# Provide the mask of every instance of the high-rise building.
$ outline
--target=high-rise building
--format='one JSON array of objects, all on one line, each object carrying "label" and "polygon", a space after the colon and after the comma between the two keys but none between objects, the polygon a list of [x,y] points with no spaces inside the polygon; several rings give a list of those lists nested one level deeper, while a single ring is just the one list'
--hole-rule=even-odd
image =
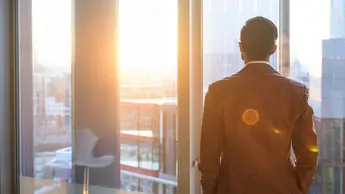
[{"label": "high-rise building", "polygon": [[344,38],[345,36],[345,0],[331,0],[330,20],[330,37],[333,38]]},{"label": "high-rise building", "polygon": [[294,60],[294,61],[291,68],[290,77],[297,80],[302,82],[303,84],[307,86],[308,90],[309,88],[309,72],[307,70],[303,69],[303,67],[300,61],[298,60]]},{"label": "high-rise building", "polygon": [[344,186],[345,181],[343,168],[344,164],[344,154],[343,144],[344,140],[345,110],[345,74],[344,76],[345,68],[345,0],[330,0],[330,39],[323,40],[322,45],[322,59],[321,70],[319,74],[310,76],[310,95],[309,102],[314,110],[315,129],[318,133],[319,149],[319,168],[314,181],[313,186],[318,190],[325,190],[326,193],[345,193]]},{"label": "high-rise building", "polygon": [[[344,161],[344,154],[343,144],[345,136],[344,137],[345,114],[345,73],[345,39],[337,38],[323,40],[322,51],[323,51],[322,64],[322,69],[319,87],[313,87],[311,92],[312,104],[315,115],[315,128],[319,136],[320,160],[318,176],[322,177],[326,177],[320,184],[324,185],[327,192],[325,193],[341,193],[345,192],[343,186],[345,182],[342,166]],[[312,90],[318,90],[318,93],[314,91]]]}]

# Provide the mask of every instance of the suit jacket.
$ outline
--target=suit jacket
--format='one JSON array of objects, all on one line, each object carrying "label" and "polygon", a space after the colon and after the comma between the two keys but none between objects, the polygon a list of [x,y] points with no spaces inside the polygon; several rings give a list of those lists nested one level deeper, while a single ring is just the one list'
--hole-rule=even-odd
[{"label": "suit jacket", "polygon": [[[313,122],[313,110],[308,104],[308,90],[302,83],[284,77],[267,64],[249,64],[236,74],[211,84],[205,97],[204,111],[203,115],[200,152],[200,163],[199,167],[202,175],[201,182],[204,194],[307,194],[317,166],[318,151],[316,135]],[[294,151],[296,162],[292,164],[290,157],[291,144]]]}]

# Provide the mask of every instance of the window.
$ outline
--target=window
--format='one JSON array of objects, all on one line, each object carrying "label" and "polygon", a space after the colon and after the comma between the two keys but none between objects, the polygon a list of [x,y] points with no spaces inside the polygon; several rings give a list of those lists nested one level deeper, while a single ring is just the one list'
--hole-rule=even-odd
[{"label": "window", "polygon": [[121,164],[124,165],[136,167],[139,167],[139,159],[138,146],[135,144],[127,144],[121,143]]},{"label": "window", "polygon": [[120,110],[122,114],[121,113],[121,117],[122,115],[120,124],[121,126],[121,130],[124,132],[122,133],[126,133],[126,131],[133,131],[138,130],[138,120],[139,112],[138,108],[131,105],[131,103],[126,104],[126,102],[124,102],[121,104],[121,108]]},{"label": "window", "polygon": [[291,77],[305,83],[310,89],[309,103],[314,108],[315,126],[319,136],[320,156],[320,162],[317,177],[321,177],[320,181],[316,180],[312,187],[314,191],[321,191],[324,193],[343,193],[345,188],[343,184],[344,174],[344,149],[343,145],[344,137],[344,132],[343,119],[345,118],[344,111],[344,86],[345,80],[343,74],[344,70],[340,64],[344,64],[345,52],[345,30],[345,26],[343,22],[339,22],[344,12],[344,1],[337,1],[337,0],[313,2],[313,9],[309,9],[309,13],[305,15],[305,9],[309,8],[311,3],[291,0],[290,5],[290,61],[298,61],[298,67],[291,66],[297,73]]},{"label": "window", "polygon": [[[277,26],[279,19],[279,12],[278,1],[270,1],[266,0],[259,3],[255,0],[240,0],[232,1],[228,0],[227,4],[221,4],[220,1],[204,1],[203,24],[203,48],[204,88],[206,92],[208,85],[215,81],[231,75],[240,70],[243,66],[238,46],[238,43],[240,30],[246,20],[257,15],[261,15],[270,18]],[[278,70],[278,62],[277,53],[271,57],[271,65]],[[221,11],[224,5],[227,6],[225,13]],[[206,11],[212,7],[212,11],[208,12]],[[270,7],[274,7],[274,9],[269,9]]]},{"label": "window", "polygon": [[165,189],[165,190],[164,194],[174,194],[175,192],[175,188],[174,188],[170,186],[166,186]]},{"label": "window", "polygon": [[140,191],[143,192],[148,193],[152,193],[157,192],[155,188],[154,187],[154,182],[152,181],[141,179],[140,182]]},{"label": "window", "polygon": [[153,106],[155,107],[142,109],[139,112],[139,130],[143,135],[149,131],[152,137],[159,137],[159,107],[157,106]]},{"label": "window", "polygon": [[141,169],[142,168],[155,170],[159,170],[159,160],[157,160],[157,156],[156,155],[156,160],[153,158],[155,153],[154,154],[154,149],[158,150],[160,148],[158,147],[154,148],[153,145],[155,144],[152,142],[141,142],[140,145],[140,158],[139,160]]},{"label": "window", "polygon": [[[90,188],[96,185],[100,188],[121,189],[127,191],[139,191],[158,194],[158,187],[163,192],[167,181],[159,175],[168,168],[173,170],[170,174],[175,178],[175,182],[169,180],[168,185],[175,189],[177,169],[176,146],[163,149],[163,143],[175,145],[176,141],[176,134],[163,134],[163,127],[167,125],[164,120],[164,110],[168,105],[171,111],[177,111],[177,13],[177,0],[107,0],[103,1],[63,0],[18,0],[20,8],[17,14],[19,18],[19,37],[20,74],[20,123],[20,158],[21,178],[33,182],[35,193],[59,192],[65,182],[79,189],[84,184],[85,172],[89,172],[89,179]],[[176,133],[176,123],[170,122],[168,128]],[[167,159],[174,159],[167,164]],[[65,189],[69,193],[69,185]],[[103,190],[95,191],[101,194]]]},{"label": "window", "polygon": [[[193,120],[201,115],[189,115],[188,103],[195,101],[189,98],[189,78],[195,79],[179,70],[176,66],[190,68],[188,52],[191,30],[183,27],[188,26],[189,9],[190,1],[174,0],[89,0],[87,4],[84,0],[16,0],[18,21],[18,50],[19,88],[17,92],[19,127],[19,150],[12,150],[19,154],[20,177],[23,182],[22,192],[31,189],[38,193],[51,192],[67,192],[70,186],[82,190],[87,165],[91,167],[89,178],[90,187],[115,190],[153,192],[159,194],[176,194],[179,188],[176,181],[177,177],[184,181],[192,180],[189,159],[195,159],[190,150],[197,149],[189,138],[180,138],[189,133],[189,119]],[[243,67],[238,45],[240,28],[249,17],[261,15],[271,19],[279,28],[278,52],[270,58],[270,64],[284,75],[303,82],[310,91],[309,103],[314,109],[315,129],[318,133],[320,157],[319,166],[310,194],[335,194],[344,193],[344,174],[345,65],[345,46],[344,0],[301,1],[297,0],[205,0],[201,11],[203,20],[202,28],[203,95],[212,82],[234,74]],[[0,21],[0,36],[4,29]],[[178,79],[186,82],[177,84]],[[187,124],[178,127],[185,120]],[[182,93],[186,98],[177,97]],[[198,176],[192,184],[197,184]]]}]

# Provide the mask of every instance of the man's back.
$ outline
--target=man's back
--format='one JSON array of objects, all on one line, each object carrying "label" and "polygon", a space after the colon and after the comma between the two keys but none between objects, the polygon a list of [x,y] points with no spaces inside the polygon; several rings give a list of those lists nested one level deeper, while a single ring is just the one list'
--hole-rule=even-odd
[{"label": "man's back", "polygon": [[[262,63],[248,65],[235,75],[216,82],[210,86],[205,98],[204,114],[202,127],[200,169],[202,173],[202,183],[204,194],[221,194],[225,193],[248,194],[293,194],[306,193],[310,185],[316,167],[317,153],[316,135],[313,129],[312,110],[307,103],[308,97],[308,92],[305,86],[299,82],[293,81],[282,76],[267,64]],[[291,141],[297,158],[296,168],[291,164],[290,155]]]}]

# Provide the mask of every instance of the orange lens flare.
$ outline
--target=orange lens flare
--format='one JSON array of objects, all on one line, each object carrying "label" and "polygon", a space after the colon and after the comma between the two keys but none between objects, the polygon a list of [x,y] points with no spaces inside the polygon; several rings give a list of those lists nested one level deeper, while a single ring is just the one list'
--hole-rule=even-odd
[{"label": "orange lens flare", "polygon": [[275,128],[274,130],[273,128],[273,132],[277,134],[280,134],[282,132],[280,130]]},{"label": "orange lens flare", "polygon": [[259,119],[259,115],[258,111],[257,111],[253,109],[249,109],[245,110],[242,116],[242,120],[245,124],[250,125],[250,126],[255,124],[257,123]]}]

